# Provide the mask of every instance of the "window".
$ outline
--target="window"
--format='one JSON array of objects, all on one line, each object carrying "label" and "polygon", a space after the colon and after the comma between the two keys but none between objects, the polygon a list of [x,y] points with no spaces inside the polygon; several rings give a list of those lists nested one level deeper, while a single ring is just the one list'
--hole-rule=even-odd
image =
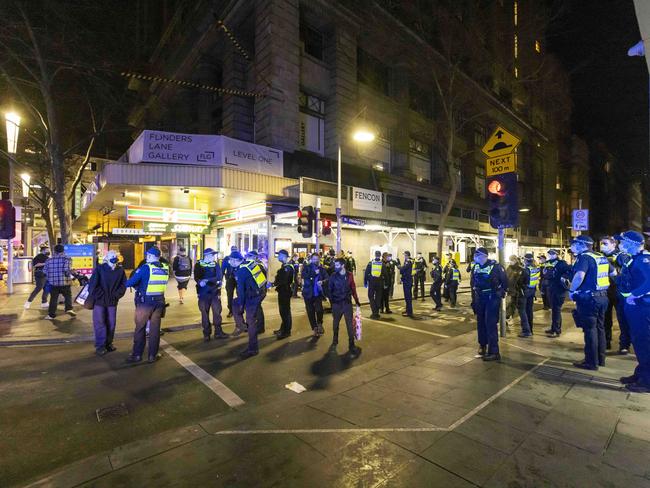
[{"label": "window", "polygon": [[488,135],[487,134],[487,130],[483,125],[477,124],[474,129],[474,145],[478,148],[482,148],[485,144],[487,140]]},{"label": "window", "polygon": [[316,29],[304,23],[301,23],[300,28],[300,41],[303,48],[303,52],[317,59],[324,60],[324,35]]},{"label": "window", "polygon": [[431,178],[431,145],[414,138],[409,138],[409,157],[411,164],[411,170],[414,174],[419,182],[430,182]]},{"label": "window", "polygon": [[477,165],[475,173],[475,191],[478,196],[485,198],[485,167],[481,165]]},{"label": "window", "polygon": [[462,215],[461,208],[457,207],[453,207],[449,214],[449,216],[454,217],[458,217],[459,219]]},{"label": "window", "polygon": [[535,40],[535,45],[534,43],[535,49],[535,50],[537,53],[541,53],[541,44],[539,40]]},{"label": "window", "polygon": [[325,105],[324,100],[300,91],[299,98],[299,109],[300,107],[299,122],[298,146],[304,150],[324,155],[324,123]]},{"label": "window", "polygon": [[418,207],[419,211],[435,214],[440,214],[442,210],[442,205],[438,202],[434,202],[423,200],[418,201]]},{"label": "window", "polygon": [[390,73],[389,68],[378,60],[361,49],[357,49],[357,79],[359,82],[367,85],[373,89],[385,95],[390,95],[389,85]]},{"label": "window", "polygon": [[391,155],[391,151],[390,130],[385,127],[377,127],[376,139],[371,144],[359,144],[358,147],[359,154],[371,161],[374,168],[381,171],[390,171]]},{"label": "window", "polygon": [[386,195],[386,202],[387,206],[400,209],[407,210],[414,210],[414,199],[408,198],[392,195]]},{"label": "window", "polygon": [[433,88],[428,89],[424,89],[414,83],[410,83],[409,88],[409,108],[414,111],[427,118],[433,119],[435,114],[434,107],[434,103]]}]

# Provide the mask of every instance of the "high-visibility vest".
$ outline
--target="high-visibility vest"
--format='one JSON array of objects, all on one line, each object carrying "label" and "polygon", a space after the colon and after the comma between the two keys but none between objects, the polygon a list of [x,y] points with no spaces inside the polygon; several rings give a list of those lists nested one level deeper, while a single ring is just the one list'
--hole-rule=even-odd
[{"label": "high-visibility vest", "polygon": [[247,261],[240,265],[250,272],[258,287],[261,289],[265,287],[267,281],[265,276],[262,270],[262,268],[257,262],[253,261]]},{"label": "high-visibility vest", "polygon": [[460,272],[457,268],[453,268],[452,271],[452,276],[451,280],[454,281],[460,281]]},{"label": "high-visibility vest", "polygon": [[159,267],[147,262],[149,270],[149,280],[146,289],[145,296],[163,296],[169,279],[169,267],[165,264],[163,264]]},{"label": "high-visibility vest", "polygon": [[538,286],[540,279],[540,269],[541,268],[528,266],[527,268],[529,271],[529,280],[528,287],[531,288],[535,288]]},{"label": "high-visibility vest", "polygon": [[412,260],[410,260],[406,262],[408,263],[409,261],[411,264],[412,269],[411,270],[411,276],[416,276],[417,272],[417,270],[415,266],[415,262]]},{"label": "high-visibility vest", "polygon": [[199,261],[200,266],[204,268],[214,268],[216,267],[216,263],[215,262],[207,263],[201,260],[202,261]]},{"label": "high-visibility vest", "polygon": [[382,268],[383,264],[381,261],[372,261],[371,264],[371,276],[374,277],[380,277],[381,275]]},{"label": "high-visibility vest", "polygon": [[593,259],[597,267],[596,286],[596,290],[600,291],[608,289],[610,283],[609,278],[609,268],[610,264],[606,257],[601,254],[590,252],[585,252],[584,255],[588,256]]}]

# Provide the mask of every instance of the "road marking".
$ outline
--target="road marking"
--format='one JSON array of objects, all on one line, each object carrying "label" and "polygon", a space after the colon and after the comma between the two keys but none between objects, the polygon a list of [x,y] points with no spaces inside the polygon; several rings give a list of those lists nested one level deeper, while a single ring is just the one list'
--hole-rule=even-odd
[{"label": "road marking", "polygon": [[195,377],[222,399],[227,404],[231,407],[242,406],[245,402],[236,394],[225,385],[197,365],[191,360],[173,347],[161,338],[160,343],[164,351]]},{"label": "road marking", "polygon": [[415,332],[438,337],[445,338],[449,338],[452,336],[432,332],[415,328],[410,327],[391,323],[368,318],[364,317],[362,321],[368,321],[377,323],[388,326],[393,327],[399,328]]},{"label": "road marking", "polygon": [[502,342],[508,345],[525,351],[539,356],[546,357],[545,355],[535,351],[512,343],[504,340],[502,340]]},{"label": "road marking", "polygon": [[402,428],[344,428],[338,429],[334,428],[326,429],[274,429],[252,430],[228,430],[215,432],[214,435],[232,435],[255,434],[298,434],[305,433],[309,434],[314,433],[346,433],[369,432],[444,432],[449,431],[449,428],[441,427],[424,427]]}]

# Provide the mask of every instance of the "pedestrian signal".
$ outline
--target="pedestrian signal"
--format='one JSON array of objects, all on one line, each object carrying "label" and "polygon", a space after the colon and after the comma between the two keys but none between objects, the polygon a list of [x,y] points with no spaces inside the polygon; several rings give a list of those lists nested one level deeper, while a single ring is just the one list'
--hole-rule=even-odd
[{"label": "pedestrian signal", "polygon": [[323,236],[327,236],[331,234],[332,232],[331,224],[331,220],[327,219],[323,219],[322,222],[322,234]]},{"label": "pedestrian signal", "polygon": [[314,227],[315,213],[313,206],[306,206],[298,211],[298,218],[297,231],[301,234],[303,238],[310,238],[313,234]]},{"label": "pedestrian signal", "polygon": [[487,180],[487,195],[489,207],[489,212],[490,224],[494,229],[503,228],[516,227],[518,224],[519,210],[518,206],[517,173],[511,172],[489,177]]}]

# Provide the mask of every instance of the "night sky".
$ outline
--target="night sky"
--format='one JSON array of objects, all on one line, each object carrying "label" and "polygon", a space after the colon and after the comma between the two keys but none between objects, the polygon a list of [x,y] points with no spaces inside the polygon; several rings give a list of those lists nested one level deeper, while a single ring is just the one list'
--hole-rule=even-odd
[{"label": "night sky", "polygon": [[574,105],[572,117],[573,132],[592,143],[596,140],[604,141],[611,152],[618,155],[624,164],[636,174],[648,173],[648,73],[644,57],[627,57],[627,50],[641,40],[632,0],[567,0],[559,3],[561,7],[548,32],[549,51],[557,56],[571,75],[571,93]]}]

